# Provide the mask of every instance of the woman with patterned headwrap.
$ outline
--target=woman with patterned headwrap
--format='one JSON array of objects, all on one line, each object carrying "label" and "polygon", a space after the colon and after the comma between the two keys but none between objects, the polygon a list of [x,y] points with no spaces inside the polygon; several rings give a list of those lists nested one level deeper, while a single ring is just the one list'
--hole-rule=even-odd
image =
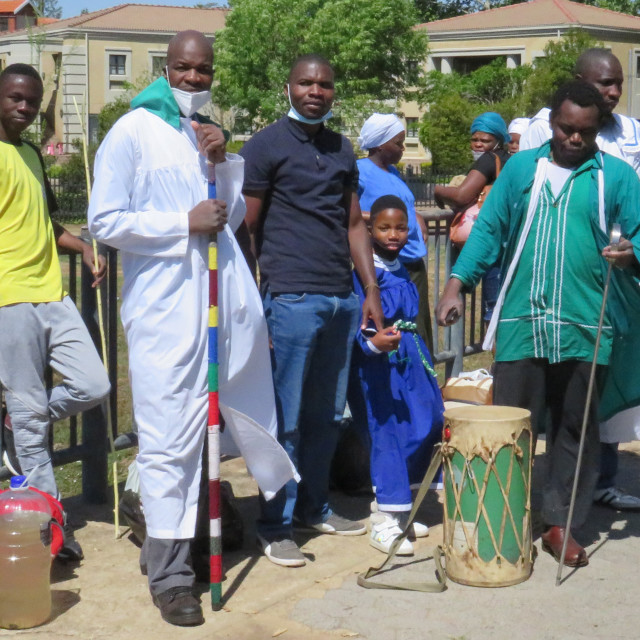
[{"label": "woman with patterned headwrap", "polygon": [[[504,147],[511,140],[503,117],[494,112],[485,112],[474,119],[471,126],[471,150],[475,161],[463,182],[458,186],[436,185],[434,193],[436,203],[441,209],[447,205],[456,210],[461,210],[476,202],[485,187],[494,183],[501,169],[511,156]],[[494,264],[484,276],[482,285],[483,319],[489,323],[499,293],[500,271],[498,266]]]},{"label": "woman with patterned headwrap", "polygon": [[399,256],[399,260],[408,272],[419,293],[419,311],[416,319],[417,331],[429,348],[433,352],[431,311],[428,296],[428,281],[425,261],[426,255],[427,229],[423,218],[416,213],[414,196],[395,166],[401,159],[404,151],[405,127],[401,120],[394,114],[373,113],[365,122],[357,139],[361,149],[368,152],[368,156],[357,161],[359,173],[359,183],[358,194],[363,215],[367,216],[371,205],[376,199],[384,195],[393,195],[399,197],[407,207],[409,222],[409,239]]}]

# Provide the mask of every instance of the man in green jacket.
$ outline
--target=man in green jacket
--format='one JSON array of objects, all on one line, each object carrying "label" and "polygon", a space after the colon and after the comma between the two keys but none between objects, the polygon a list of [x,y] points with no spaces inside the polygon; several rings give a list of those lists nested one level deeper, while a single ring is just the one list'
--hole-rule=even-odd
[{"label": "man in green jacket", "polygon": [[[605,111],[602,97],[594,87],[579,80],[560,87],[554,97],[551,114],[552,140],[541,147],[520,153],[512,158],[497,181],[456,264],[436,311],[439,324],[450,324],[463,313],[461,292],[471,290],[489,266],[502,257],[504,280],[485,349],[496,335],[496,362],[494,384],[494,403],[530,409],[534,435],[547,416],[547,474],[544,482],[542,514],[545,526],[541,545],[559,560],[564,536],[569,536],[565,564],[580,567],[588,563],[586,552],[565,529],[567,519],[591,363],[593,356],[608,260],[617,267],[636,270],[640,253],[640,216],[636,208],[640,198],[640,182],[632,169],[623,161],[598,151],[595,139]],[[599,456],[598,393],[594,393],[591,404],[574,517],[576,528],[585,522],[598,476]],[[611,358],[616,316],[612,311],[619,288],[615,287],[605,319],[597,362],[603,371]],[[623,236],[617,251],[606,245],[611,224],[620,223]]]}]

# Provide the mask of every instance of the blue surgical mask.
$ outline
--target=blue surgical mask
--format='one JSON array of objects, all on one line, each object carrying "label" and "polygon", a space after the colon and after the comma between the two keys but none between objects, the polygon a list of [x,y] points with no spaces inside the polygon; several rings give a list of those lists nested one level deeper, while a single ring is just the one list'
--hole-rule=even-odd
[{"label": "blue surgical mask", "polygon": [[299,113],[293,106],[290,96],[289,85],[287,85],[287,92],[290,105],[290,109],[287,115],[294,120],[298,121],[303,123],[312,125],[319,124],[331,118],[333,114],[330,109],[325,115],[320,118],[307,118]]}]

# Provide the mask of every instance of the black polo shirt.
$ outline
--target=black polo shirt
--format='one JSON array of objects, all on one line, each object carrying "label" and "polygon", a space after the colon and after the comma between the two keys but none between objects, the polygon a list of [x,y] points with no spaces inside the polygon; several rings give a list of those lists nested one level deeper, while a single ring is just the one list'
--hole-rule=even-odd
[{"label": "black polo shirt", "polygon": [[350,256],[348,241],[349,212],[344,209],[343,198],[346,189],[357,193],[358,171],[352,145],[345,137],[322,126],[314,136],[310,136],[297,122],[286,116],[256,134],[243,147],[241,154],[245,159],[245,190],[265,191],[264,206],[257,233],[257,250],[262,284],[269,287],[272,293],[317,293],[342,294],[352,291]]}]

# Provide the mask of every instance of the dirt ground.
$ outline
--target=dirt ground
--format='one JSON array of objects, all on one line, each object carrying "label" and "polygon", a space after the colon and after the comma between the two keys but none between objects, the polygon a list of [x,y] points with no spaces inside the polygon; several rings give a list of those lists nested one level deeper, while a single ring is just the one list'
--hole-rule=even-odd
[{"label": "dirt ground", "polygon": [[[146,581],[138,569],[138,549],[125,535],[115,540],[110,506],[85,506],[77,497],[66,501],[86,556],[79,566],[55,564],[53,575],[53,617],[46,625],[28,631],[0,631],[0,638],[51,639],[109,639],[162,640],[219,638],[304,640],[308,639],[363,638],[370,640],[467,639],[564,639],[603,638],[614,640],[640,637],[637,615],[640,575],[637,568],[640,555],[640,514],[621,513],[595,506],[589,522],[578,539],[589,548],[590,566],[577,570],[565,569],[562,585],[555,587],[556,563],[547,553],[539,552],[531,578],[517,586],[495,589],[467,587],[450,582],[444,594],[429,594],[361,589],[356,583],[357,573],[382,560],[384,556],[369,546],[366,537],[338,538],[327,536],[298,538],[309,561],[306,567],[295,569],[277,567],[256,552],[254,523],[257,512],[256,488],[240,459],[223,463],[223,477],[232,482],[245,523],[244,549],[225,555],[224,610],[211,612],[207,592],[203,595],[206,623],[196,628],[175,628],[163,622],[148,593]],[[429,538],[417,541],[415,557],[402,561],[392,573],[415,581],[432,579],[433,563],[420,559],[442,539],[440,496],[431,491],[420,512],[420,519],[431,526]],[[640,495],[640,442],[621,446],[620,485]],[[338,512],[363,520],[368,515],[370,497],[335,496]],[[542,459],[536,458],[536,476],[542,472]],[[534,522],[539,496],[534,492]],[[535,546],[539,549],[538,531],[534,529]]]}]

